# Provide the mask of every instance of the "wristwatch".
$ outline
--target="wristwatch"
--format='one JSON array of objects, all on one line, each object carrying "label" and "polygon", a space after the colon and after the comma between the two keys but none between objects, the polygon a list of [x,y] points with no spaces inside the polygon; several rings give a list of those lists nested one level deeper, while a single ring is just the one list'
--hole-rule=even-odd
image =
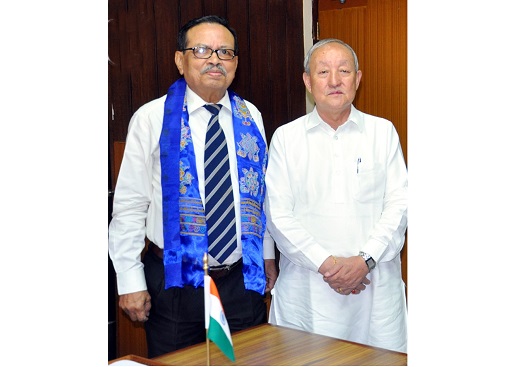
[{"label": "wristwatch", "polygon": [[376,264],[375,260],[368,254],[362,251],[360,251],[359,254],[364,260],[369,270],[369,272],[373,269],[375,268]]}]

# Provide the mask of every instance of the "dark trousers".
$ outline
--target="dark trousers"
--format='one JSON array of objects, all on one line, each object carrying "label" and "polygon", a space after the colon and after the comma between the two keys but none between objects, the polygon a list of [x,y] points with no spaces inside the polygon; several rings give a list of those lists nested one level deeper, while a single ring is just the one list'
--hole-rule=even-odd
[{"label": "dark trousers", "polygon": [[[166,353],[205,341],[204,287],[200,287],[186,286],[182,288],[174,287],[164,290],[164,270],[163,261],[150,249],[145,255],[143,261],[148,290],[151,297],[151,307],[149,319],[145,324],[149,359]],[[264,296],[254,291],[245,290],[241,264],[226,276],[215,280],[227,319],[232,333],[253,326],[266,322],[266,306],[264,302]]]}]

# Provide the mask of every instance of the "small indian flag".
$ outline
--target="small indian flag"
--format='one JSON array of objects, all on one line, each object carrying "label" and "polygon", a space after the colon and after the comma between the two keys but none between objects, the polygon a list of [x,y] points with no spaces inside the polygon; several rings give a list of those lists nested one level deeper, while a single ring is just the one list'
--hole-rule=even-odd
[{"label": "small indian flag", "polygon": [[209,339],[215,343],[218,347],[230,360],[235,361],[234,350],[229,327],[217,289],[216,285],[209,275],[205,275],[204,278],[205,314],[205,327],[207,331]]}]

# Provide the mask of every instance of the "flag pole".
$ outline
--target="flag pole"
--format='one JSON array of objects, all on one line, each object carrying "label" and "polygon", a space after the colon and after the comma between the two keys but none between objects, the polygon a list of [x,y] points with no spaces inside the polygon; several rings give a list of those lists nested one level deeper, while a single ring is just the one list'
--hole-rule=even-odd
[{"label": "flag pole", "polygon": [[[206,358],[207,366],[210,366],[210,350],[208,332],[208,328],[205,329],[206,333]],[[203,257],[203,261],[204,277],[208,276],[208,259],[207,252],[205,252]],[[209,289],[204,288],[204,293],[206,298],[206,291],[208,293],[207,297],[209,297]],[[209,315],[205,315],[205,318],[210,316]],[[205,282],[203,286],[206,286]]]}]

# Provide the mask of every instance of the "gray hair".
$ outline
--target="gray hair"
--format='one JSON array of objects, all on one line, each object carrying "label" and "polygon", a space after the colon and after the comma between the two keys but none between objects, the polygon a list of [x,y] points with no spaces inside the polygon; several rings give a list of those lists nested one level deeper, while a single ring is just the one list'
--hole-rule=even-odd
[{"label": "gray hair", "polygon": [[346,47],[350,51],[354,58],[355,70],[358,73],[359,68],[357,55],[351,46],[344,42],[338,39],[333,38],[324,39],[319,41],[313,45],[306,55],[304,59],[304,71],[308,74],[310,74],[310,65],[309,67],[311,57],[315,50],[329,43],[337,43],[342,45]]}]

